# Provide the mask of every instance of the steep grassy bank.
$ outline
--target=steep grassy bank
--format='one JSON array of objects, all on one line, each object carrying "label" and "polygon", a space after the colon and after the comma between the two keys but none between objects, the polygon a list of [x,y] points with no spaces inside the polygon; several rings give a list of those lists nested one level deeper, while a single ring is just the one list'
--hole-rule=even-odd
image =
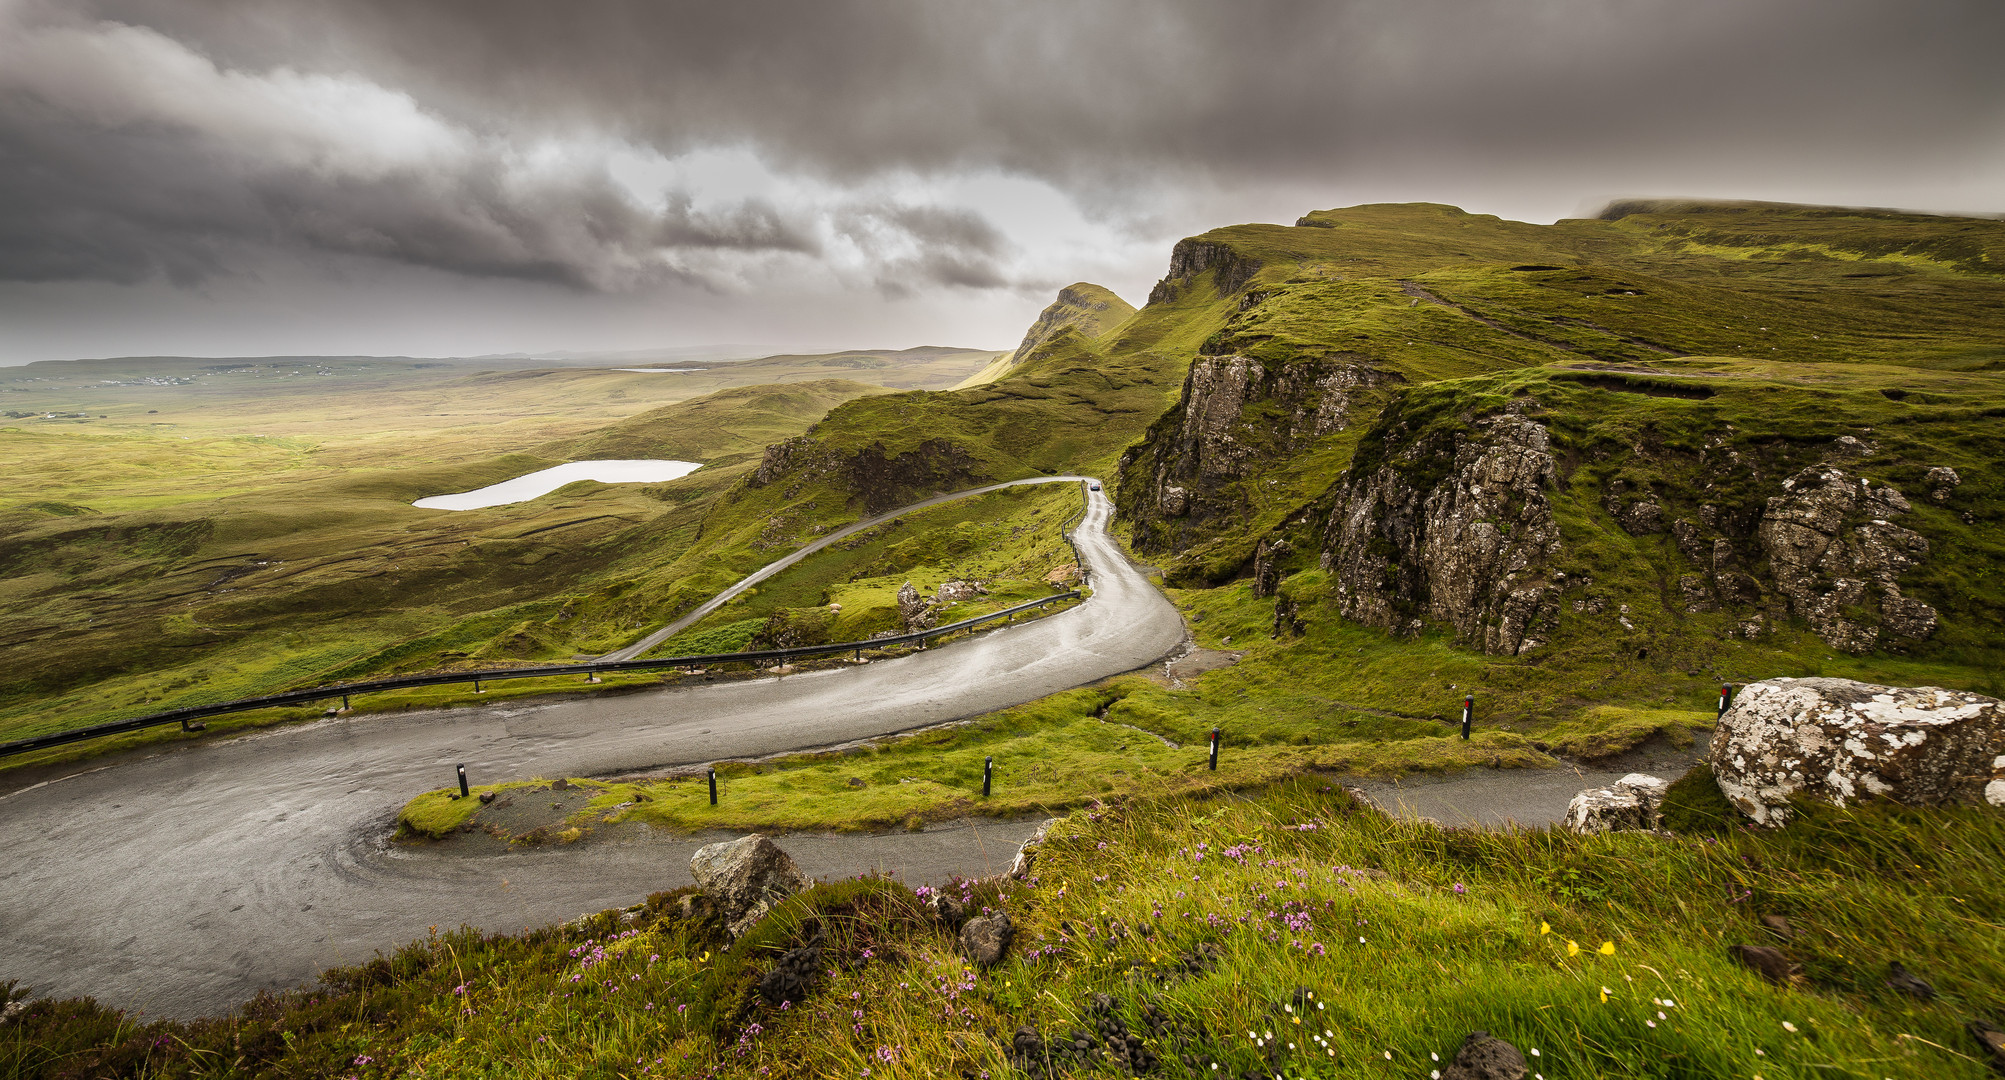
[{"label": "steep grassy bank", "polygon": [[[1476,833],[1394,821],[1362,809],[1330,781],[1309,775],[1244,795],[1109,804],[1076,812],[1055,828],[1027,877],[946,889],[955,899],[1012,914],[1017,942],[1002,965],[978,971],[961,960],[950,933],[906,887],[871,879],[827,884],[796,897],[727,951],[715,922],[664,893],[635,908],[518,936],[441,933],[360,967],[327,972],[320,986],[258,1000],[234,1016],[190,1023],[149,1022],[83,1002],[36,1002],[0,1032],[0,1065],[10,1076],[803,1076],[1080,1075],[1150,1063],[1150,1075],[1424,1076],[1479,1027],[1516,1043],[1543,1077],[1986,1076],[1965,1020],[2000,1018],[2005,959],[1988,929],[2004,920],[2005,819],[1995,811],[1811,810],[1781,831],[1575,837],[1556,832]],[[787,950],[819,937],[811,984],[782,1007],[754,989]],[[1735,944],[1777,944],[1804,970],[1794,985],[1772,986],[1727,956]],[[1918,1001],[1883,984],[1895,961],[1934,983],[1938,997]],[[1021,1027],[1034,1028],[1051,1054],[1011,1054]],[[1789,941],[1763,927],[1772,915],[1789,920]]]}]

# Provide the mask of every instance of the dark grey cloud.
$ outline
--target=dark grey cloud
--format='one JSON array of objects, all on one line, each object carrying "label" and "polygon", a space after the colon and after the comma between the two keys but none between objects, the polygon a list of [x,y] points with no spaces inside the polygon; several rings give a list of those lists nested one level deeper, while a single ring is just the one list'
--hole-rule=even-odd
[{"label": "dark grey cloud", "polygon": [[[845,274],[892,296],[930,288],[1002,289],[1025,284],[1019,251],[982,210],[909,190],[912,180],[989,172],[1038,179],[1102,216],[1149,221],[1167,192],[1422,178],[1507,173],[1530,185],[1543,176],[1814,176],[1842,171],[1898,203],[1915,168],[1981,168],[2005,133],[2005,5],[1993,0],[1331,0],[1015,0],[704,0],[86,0],[66,5],[0,0],[0,145],[0,279],[201,280],[232,269],[246,248],[367,256],[475,277],[521,278],[607,292],[672,281],[722,288],[780,268],[853,259]],[[785,182],[774,191],[697,190],[661,164],[723,149],[752,155]]]}]

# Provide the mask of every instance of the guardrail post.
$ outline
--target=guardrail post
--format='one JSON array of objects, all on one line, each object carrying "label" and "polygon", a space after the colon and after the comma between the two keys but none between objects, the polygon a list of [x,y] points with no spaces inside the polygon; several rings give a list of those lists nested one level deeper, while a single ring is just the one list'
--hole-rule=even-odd
[{"label": "guardrail post", "polygon": [[1716,718],[1722,718],[1732,705],[1732,684],[1721,684],[1717,706]]},{"label": "guardrail post", "polygon": [[1471,736],[1473,709],[1473,694],[1465,694],[1462,711],[1461,726],[1461,739],[1468,740]]},{"label": "guardrail post", "polygon": [[982,796],[989,797],[991,793],[993,760],[993,756],[986,756],[984,764]]},{"label": "guardrail post", "polygon": [[350,704],[349,695],[345,694],[342,697],[342,712],[350,711]]},{"label": "guardrail post", "polygon": [[464,798],[470,796],[470,790],[465,767],[463,763],[457,765],[457,776],[460,792],[460,797]]},{"label": "guardrail post", "polygon": [[480,679],[477,676],[474,680],[475,693],[483,693]]},{"label": "guardrail post", "polygon": [[184,718],[180,723],[181,729],[185,732],[198,732],[206,729],[206,723],[198,721],[192,723]]},{"label": "guardrail post", "polygon": [[714,806],[718,805],[717,775],[715,768],[709,768],[707,772],[710,805]]},{"label": "guardrail post", "polygon": [[1209,745],[1209,757],[1208,766],[1211,771],[1216,771],[1218,760],[1221,737],[1220,729],[1215,727],[1210,730]]}]

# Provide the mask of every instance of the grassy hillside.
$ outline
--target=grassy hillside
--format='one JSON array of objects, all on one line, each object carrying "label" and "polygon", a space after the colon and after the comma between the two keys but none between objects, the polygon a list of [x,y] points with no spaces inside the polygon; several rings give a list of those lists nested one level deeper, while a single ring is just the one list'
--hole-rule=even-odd
[{"label": "grassy hillside", "polygon": [[[790,900],[727,950],[715,917],[686,890],[522,936],[440,932],[363,965],[326,972],[319,986],[261,998],[235,1015],[188,1023],[151,1021],[82,1002],[36,1002],[0,1032],[0,1066],[13,1076],[494,1076],[906,1077],[1079,1075],[1413,1077],[1439,1070],[1471,1030],[1486,1030],[1518,1046],[1539,1076],[1923,1076],[1975,1080],[1989,1073],[1963,1023],[2004,1010],[2005,956],[1986,929],[2004,920],[2005,819],[1993,811],[1811,810],[1777,832],[1696,829],[1682,839],[1627,832],[1584,839],[1550,831],[1475,832],[1393,821],[1361,807],[1330,778],[1309,775],[1242,796],[1195,795],[1078,810],[1056,826],[1025,879],[958,883],[940,890],[969,909],[1009,911],[1016,943],[1001,965],[979,970],[960,956],[953,934],[909,888],[881,878],[825,883]],[[819,944],[808,983],[771,1002],[756,989],[790,948]],[[1732,945],[1780,946],[1802,975],[1776,986],[1729,958]],[[1894,962],[1931,982],[1939,996],[1920,1001],[1885,985]],[[1783,917],[1786,940],[1763,923]]]},{"label": "grassy hillside", "polygon": [[1053,303],[1044,309],[1028,331],[1017,349],[1002,356],[953,389],[961,389],[993,383],[1040,348],[1062,333],[1071,332],[1089,340],[1102,337],[1133,315],[1136,309],[1112,291],[1093,283],[1079,282],[1061,289]]},{"label": "grassy hillside", "polygon": [[[899,801],[898,814],[967,807],[969,763],[990,755],[1036,805],[1152,790],[1162,774],[1153,743],[1090,734],[1102,721],[1186,745],[1221,726],[1249,782],[1303,766],[1380,770],[1553,763],[1553,754],[1601,757],[1655,737],[1683,743],[1704,732],[1719,683],[1816,674],[2004,692],[1998,523],[2005,514],[2005,371],[2000,371],[2005,278],[1986,269],[2001,223],[1794,207],[1633,208],[1605,219],[1534,227],[1422,204],[1318,212],[1297,227],[1237,226],[1184,241],[1147,307],[1099,339],[1061,331],[995,386],[949,393],[890,395],[848,402],[726,496],[704,525],[744,551],[777,520],[781,547],[870,506],[970,483],[1066,468],[1119,471],[1117,502],[1139,558],[1161,567],[1201,646],[1240,653],[1236,665],[1181,681],[1125,679],[1084,698],[944,734],[923,752],[888,743],[873,749],[928,785],[926,798]],[[1537,425],[1552,463],[1552,481],[1537,493],[1553,545],[1534,559],[1540,598],[1522,647],[1489,652],[1418,598],[1397,627],[1348,615],[1337,528],[1372,476],[1388,475],[1444,507],[1479,483],[1469,470],[1500,417]],[[1760,536],[1765,507],[1805,468],[1828,468],[1907,495],[1895,522],[1926,554],[1888,573],[1905,599],[1928,605],[1937,624],[1923,639],[1886,633],[1862,650],[1835,647],[1788,594]],[[1467,527],[1495,526],[1508,540],[1536,524],[1515,494],[1467,510]],[[775,788],[826,781],[840,768],[806,757],[761,766]],[[1468,692],[1478,697],[1478,737],[1464,744],[1444,721]],[[1875,633],[1893,609],[1871,595],[1838,614]],[[737,824],[813,824],[824,819],[804,809]],[[1384,560],[1399,555],[1397,531],[1357,553]],[[1187,486],[1181,516],[1164,509],[1169,484]],[[1928,479],[1935,469],[1955,470],[1953,488]]]}]

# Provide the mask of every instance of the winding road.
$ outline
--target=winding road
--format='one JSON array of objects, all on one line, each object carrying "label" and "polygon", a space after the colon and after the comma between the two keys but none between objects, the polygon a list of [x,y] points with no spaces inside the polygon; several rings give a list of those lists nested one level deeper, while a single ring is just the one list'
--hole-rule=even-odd
[{"label": "winding road", "polygon": [[[42,996],[93,995],[106,1003],[181,1018],[225,1011],[262,989],[298,986],[329,965],[359,962],[441,925],[510,931],[634,901],[649,892],[686,884],[692,847],[724,835],[473,856],[442,854],[387,844],[395,813],[412,794],[448,784],[459,761],[478,782],[501,778],[596,775],[820,746],[906,730],[1007,707],[1149,664],[1174,650],[1184,637],[1178,612],[1123,556],[1106,531],[1113,509],[1103,493],[1091,491],[1075,538],[1095,588],[1087,602],[1057,615],[867,666],[630,694],[335,719],[0,779],[0,978],[20,979]],[[802,836],[787,844],[813,875],[891,868],[913,882],[1003,867],[1032,824],[997,822],[883,836]],[[919,503],[854,527],[1003,485]],[[642,651],[678,628],[670,626],[631,647]]]},{"label": "winding road", "polygon": [[757,584],[831,545],[868,529],[900,517],[946,503],[1018,486],[1065,482],[1092,483],[1092,478],[1066,475],[1015,480],[939,495],[859,521],[819,539],[763,567],[669,624],[645,636],[630,646],[605,654],[598,659],[606,661],[625,661],[639,658],[677,633],[699,621]]}]

